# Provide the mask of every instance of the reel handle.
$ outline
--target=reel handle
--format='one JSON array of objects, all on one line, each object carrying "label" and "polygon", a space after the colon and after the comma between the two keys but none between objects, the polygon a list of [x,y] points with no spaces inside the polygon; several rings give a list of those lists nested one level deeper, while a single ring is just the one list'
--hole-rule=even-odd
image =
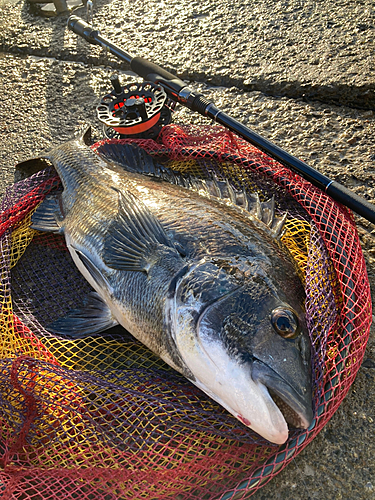
[{"label": "reel handle", "polygon": [[300,175],[325,192],[337,201],[343,204],[371,222],[375,224],[375,206],[337,182],[333,181],[310,166],[261,136],[225,113],[215,106],[213,102],[206,99],[203,95],[192,90],[181,80],[157,65],[139,57],[133,57],[103,37],[87,23],[75,15],[68,18],[68,28],[85,39],[90,43],[102,46],[107,49],[113,54],[129,64],[133,71],[147,80],[161,85],[173,100],[196,112],[213,120],[239,135],[259,149]]},{"label": "reel handle", "polygon": [[69,29],[90,43],[95,45],[99,45],[108,50],[120,59],[129,64],[131,69],[145,80],[162,85],[171,98],[177,101],[179,92],[186,87],[185,83],[174,75],[165,70],[156,64],[140,57],[133,57],[114,44],[102,37],[99,31],[95,29],[83,20],[77,16],[73,15],[68,18],[67,25]]}]

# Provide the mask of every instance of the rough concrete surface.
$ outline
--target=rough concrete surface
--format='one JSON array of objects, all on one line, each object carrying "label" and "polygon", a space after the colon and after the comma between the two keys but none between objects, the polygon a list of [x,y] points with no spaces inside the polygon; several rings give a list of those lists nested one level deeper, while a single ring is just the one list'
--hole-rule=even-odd
[{"label": "rough concrete surface", "polygon": [[[103,34],[132,54],[144,56],[189,81],[226,112],[317,169],[371,201],[375,200],[375,151],[374,60],[375,8],[372,1],[259,1],[239,0],[220,2],[216,0],[155,2],[98,0],[94,21]],[[126,66],[66,30],[66,15],[48,19],[40,18],[25,2],[0,0],[0,64],[1,86],[0,126],[2,145],[0,153],[0,192],[14,181],[14,163],[49,150],[51,146],[68,139],[86,121],[95,125],[97,136],[101,133],[95,114],[98,98],[110,89],[111,66],[122,68],[121,81],[133,79]],[[374,500],[375,495],[375,339],[372,331],[365,357],[366,362],[342,405],[317,438],[281,473],[253,496],[254,500],[269,499]],[[375,291],[375,226],[357,216],[358,228],[367,265],[371,288]],[[206,119],[179,107],[173,121],[187,123],[207,123]],[[75,12],[84,16],[84,8]]]},{"label": "rough concrete surface", "polygon": [[[115,43],[124,43],[128,53],[148,58],[183,76],[218,85],[235,85],[246,90],[261,90],[271,94],[319,99],[328,102],[353,105],[369,109],[375,106],[374,79],[375,65],[373,57],[375,26],[375,8],[372,0],[279,1],[265,0],[255,2],[251,0],[235,0],[221,4],[211,0],[188,1],[172,0],[167,2],[130,0],[98,0],[95,21],[103,36],[108,37]],[[3,1],[3,15],[8,18],[0,34],[0,46],[5,51],[103,63],[103,57],[98,50],[87,51],[84,42],[67,32],[61,37],[65,19],[35,19],[28,6],[12,2],[8,5]]]}]

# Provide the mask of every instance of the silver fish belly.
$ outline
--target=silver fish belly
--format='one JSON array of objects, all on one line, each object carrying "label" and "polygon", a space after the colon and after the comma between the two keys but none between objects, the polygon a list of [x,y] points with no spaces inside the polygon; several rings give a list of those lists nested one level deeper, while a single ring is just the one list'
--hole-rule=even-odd
[{"label": "silver fish belly", "polygon": [[131,146],[108,145],[109,154],[116,162],[104,160],[80,141],[71,141],[51,151],[48,156],[62,180],[63,192],[46,198],[33,215],[32,227],[37,230],[63,233],[74,263],[94,290],[86,299],[85,306],[49,326],[50,331],[73,338],[99,333],[116,324],[120,324],[163,359],[223,406],[243,423],[270,441],[281,444],[288,438],[288,424],[275,400],[283,401],[295,427],[307,428],[312,420],[310,344],[306,329],[303,306],[304,291],[292,263],[276,241],[282,231],[283,221],[278,219],[270,206],[262,213],[262,204],[245,193],[235,193],[229,184],[219,183],[214,175],[204,181],[181,176],[159,166],[141,149]]}]

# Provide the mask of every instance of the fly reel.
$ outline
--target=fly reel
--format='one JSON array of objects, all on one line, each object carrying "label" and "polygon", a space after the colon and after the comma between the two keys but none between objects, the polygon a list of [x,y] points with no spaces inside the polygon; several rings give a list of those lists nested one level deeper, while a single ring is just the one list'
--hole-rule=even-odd
[{"label": "fly reel", "polygon": [[104,125],[104,132],[107,138],[125,138],[129,137],[148,138],[156,138],[162,127],[171,122],[171,112],[174,108],[176,103],[168,99],[167,95],[162,87],[152,82],[133,83],[121,86],[118,76],[114,75],[111,79],[114,90],[102,98],[100,103],[97,107],[97,112],[98,118]]}]

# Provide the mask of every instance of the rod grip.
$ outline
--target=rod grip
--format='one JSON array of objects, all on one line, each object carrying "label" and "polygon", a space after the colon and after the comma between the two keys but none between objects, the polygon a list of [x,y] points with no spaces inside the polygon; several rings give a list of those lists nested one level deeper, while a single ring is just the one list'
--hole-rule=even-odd
[{"label": "rod grip", "polygon": [[79,17],[72,14],[68,19],[67,24],[68,28],[75,33],[82,37],[87,41],[92,44],[100,44],[97,40],[97,36],[99,35],[99,31],[94,29],[87,23]]},{"label": "rod grip", "polygon": [[168,86],[167,87],[178,94],[182,88],[186,87],[186,84],[184,82],[174,75],[165,70],[156,64],[149,61],[141,57],[135,57],[131,60],[130,65],[131,69],[145,80],[147,81],[151,81],[155,83],[162,83]]},{"label": "rod grip", "polygon": [[366,200],[337,182],[333,181],[334,182],[330,183],[326,189],[326,193],[336,200],[349,208],[373,223],[375,223],[375,205]]}]

